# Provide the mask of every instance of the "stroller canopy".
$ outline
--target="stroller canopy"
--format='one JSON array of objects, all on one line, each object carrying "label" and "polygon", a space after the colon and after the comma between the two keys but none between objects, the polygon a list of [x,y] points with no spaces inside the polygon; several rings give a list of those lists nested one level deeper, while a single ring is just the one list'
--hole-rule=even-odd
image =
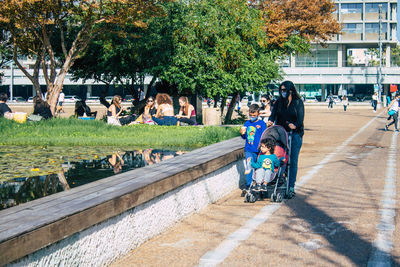
[{"label": "stroller canopy", "polygon": [[[263,133],[260,139],[261,140],[263,140],[269,138],[274,139],[277,143],[280,146],[285,149],[286,152],[288,152],[288,136],[286,131],[283,127],[278,125],[274,125],[266,129]],[[260,144],[258,148],[259,149],[260,148]]]}]

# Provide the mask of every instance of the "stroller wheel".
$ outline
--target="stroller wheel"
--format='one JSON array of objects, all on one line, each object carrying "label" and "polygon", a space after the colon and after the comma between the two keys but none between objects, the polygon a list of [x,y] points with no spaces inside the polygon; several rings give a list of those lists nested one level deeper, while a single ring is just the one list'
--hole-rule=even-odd
[{"label": "stroller wheel", "polygon": [[270,196],[271,202],[275,202],[276,200],[276,195],[274,194],[275,193],[271,194],[271,198]]},{"label": "stroller wheel", "polygon": [[248,202],[252,203],[256,202],[257,198],[256,194],[251,194],[250,199],[250,201]]},{"label": "stroller wheel", "polygon": [[246,195],[244,197],[244,202],[246,203],[250,202],[250,198],[252,194],[248,193],[246,193]]},{"label": "stroller wheel", "polygon": [[276,198],[276,202],[282,202],[283,198],[283,197],[282,193],[277,193]]}]

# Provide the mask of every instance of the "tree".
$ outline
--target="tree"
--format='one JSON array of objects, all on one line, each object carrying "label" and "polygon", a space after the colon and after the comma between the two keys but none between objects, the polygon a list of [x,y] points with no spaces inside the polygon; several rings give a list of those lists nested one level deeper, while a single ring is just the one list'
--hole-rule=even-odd
[{"label": "tree", "polygon": [[175,31],[173,35],[173,46],[174,50],[168,68],[164,68],[160,77],[176,87],[178,91],[196,93],[209,97],[234,95],[226,117],[225,122],[229,122],[238,95],[247,91],[263,90],[267,84],[279,77],[279,67],[275,62],[279,55],[275,51],[267,50],[263,25],[259,10],[249,7],[247,0],[203,0],[190,2],[185,8],[179,31]]},{"label": "tree", "polygon": [[174,51],[169,67],[165,68],[160,77],[175,85],[179,91],[187,91],[196,92],[209,97],[221,96],[223,99],[232,94],[232,99],[224,122],[229,123],[238,94],[248,91],[264,91],[268,84],[281,78],[280,70],[276,62],[287,55],[293,53],[304,53],[309,51],[311,41],[324,42],[340,31],[340,25],[332,15],[335,7],[331,0],[312,1],[314,0],[252,1],[236,0],[232,1],[224,0],[202,0],[188,2],[187,7],[180,31],[173,34],[173,45]]},{"label": "tree", "polygon": [[[172,36],[175,31],[179,31],[181,24],[179,22],[184,13],[185,5],[176,0],[171,2],[166,2],[161,5],[162,10],[159,14],[143,20],[147,27],[138,27],[135,25],[127,25],[123,28],[116,26],[113,31],[100,34],[89,43],[88,48],[84,55],[77,59],[70,71],[75,79],[94,79],[109,84],[121,85],[127,87],[135,97],[134,108],[134,112],[138,113],[145,106],[145,101],[138,102],[137,92],[134,88],[134,84],[139,84],[144,88],[144,77],[151,74],[152,78],[147,88],[151,88],[164,69],[168,69],[171,61],[171,56],[175,51],[173,47]],[[147,90],[146,99],[149,95],[151,90]],[[163,85],[167,84],[164,80]]]},{"label": "tree", "polygon": [[[7,63],[12,59],[12,49],[10,43],[9,36],[8,36],[6,31],[3,30],[3,25],[0,24],[0,69]],[[0,73],[0,85],[4,74],[1,71]]]},{"label": "tree", "polygon": [[[47,87],[47,99],[54,114],[58,97],[66,75],[76,59],[84,52],[89,42],[100,32],[108,31],[110,25],[122,25],[129,23],[144,27],[143,19],[157,12],[157,0],[138,0],[134,1],[122,0],[101,0],[97,1],[87,0],[76,1],[72,0],[4,0],[0,6],[0,23],[4,24],[11,37],[14,52],[13,57],[16,64],[32,82],[39,94],[41,86],[38,86],[38,79],[39,69],[42,68]],[[21,55],[30,55],[36,60],[32,74],[25,70],[18,60]],[[60,34],[58,39],[64,55],[56,59],[54,38],[55,33]],[[59,73],[55,71],[60,67]]]},{"label": "tree", "polygon": [[400,66],[400,47],[398,44],[396,47],[392,48],[391,56],[391,60],[392,66]]},{"label": "tree", "polygon": [[[330,39],[341,30],[341,26],[334,15],[335,5],[333,1],[329,0],[278,0],[252,0],[251,3],[254,7],[258,8],[263,12],[264,28],[267,35],[267,40],[269,48],[284,50],[288,53],[302,51],[308,47],[300,45],[301,43],[306,44],[310,42],[318,42],[323,43]],[[293,42],[293,37],[299,40]],[[307,41],[305,43],[301,40]]]}]

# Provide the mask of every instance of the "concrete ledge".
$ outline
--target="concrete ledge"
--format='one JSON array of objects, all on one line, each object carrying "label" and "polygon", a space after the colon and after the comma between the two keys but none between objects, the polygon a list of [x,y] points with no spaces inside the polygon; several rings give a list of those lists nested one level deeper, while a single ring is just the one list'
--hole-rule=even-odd
[{"label": "concrete ledge", "polygon": [[191,213],[196,211],[217,200],[238,187],[240,176],[243,171],[243,140],[239,137],[203,148],[158,164],[118,175],[12,208],[0,212],[0,266],[9,263],[15,266],[47,266],[60,265],[69,266],[106,265]]}]

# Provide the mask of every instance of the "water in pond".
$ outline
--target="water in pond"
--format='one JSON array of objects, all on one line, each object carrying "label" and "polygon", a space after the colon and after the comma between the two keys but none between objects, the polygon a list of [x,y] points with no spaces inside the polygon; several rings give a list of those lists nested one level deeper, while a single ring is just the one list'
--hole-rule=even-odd
[{"label": "water in pond", "polygon": [[184,153],[183,151],[169,150],[156,150],[148,149],[140,150],[105,148],[79,148],[53,147],[47,148],[6,146],[2,146],[0,153],[0,210],[59,192],[120,173],[145,166],[154,164],[167,159],[175,157]]}]

